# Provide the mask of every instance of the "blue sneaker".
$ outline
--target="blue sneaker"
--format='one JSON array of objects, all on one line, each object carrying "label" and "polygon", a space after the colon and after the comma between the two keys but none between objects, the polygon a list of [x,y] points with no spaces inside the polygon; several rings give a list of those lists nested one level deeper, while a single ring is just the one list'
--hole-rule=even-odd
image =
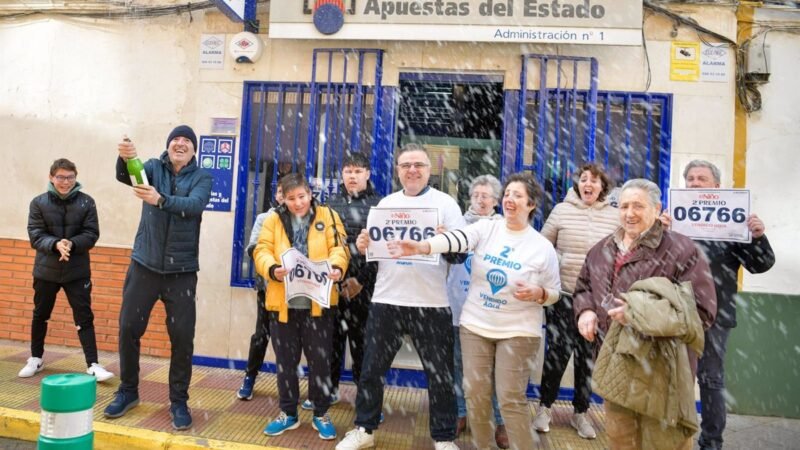
[{"label": "blue sneaker", "polygon": [[[314,404],[309,400],[311,399],[307,399],[301,404],[301,408],[305,410],[313,410],[314,408]],[[340,398],[338,393],[333,393],[335,394],[332,394],[330,398],[331,398],[330,406],[332,406],[340,402]]]},{"label": "blue sneaker", "polygon": [[334,426],[328,414],[326,414],[320,417],[313,417],[312,422],[312,427],[319,432],[319,437],[323,440],[332,440],[336,438],[337,434]]},{"label": "blue sneaker", "polygon": [[128,393],[130,392],[117,391],[114,400],[108,405],[104,411],[104,416],[107,418],[117,418],[122,416],[125,414],[131,409],[138,405],[140,400],[137,393]]},{"label": "blue sneaker", "polygon": [[242,400],[248,401],[253,398],[253,394],[256,376],[251,376],[247,375],[244,379],[242,384],[237,394],[237,397]]},{"label": "blue sneaker", "polygon": [[277,436],[289,430],[294,430],[300,426],[297,416],[288,416],[283,410],[279,415],[279,416],[267,425],[264,430],[264,434],[270,436]]},{"label": "blue sneaker", "polygon": [[192,417],[189,409],[186,403],[179,402],[171,403],[170,411],[170,415],[172,419],[172,425],[175,430],[185,430],[191,428],[192,424]]}]

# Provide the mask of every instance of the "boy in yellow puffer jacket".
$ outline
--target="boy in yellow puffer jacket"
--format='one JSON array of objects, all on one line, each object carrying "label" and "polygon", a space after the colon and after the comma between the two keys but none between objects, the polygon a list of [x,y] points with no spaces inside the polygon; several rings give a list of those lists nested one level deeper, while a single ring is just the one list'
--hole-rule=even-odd
[{"label": "boy in yellow puffer jacket", "polygon": [[280,183],[284,196],[284,204],[265,220],[254,252],[255,270],[267,280],[266,307],[270,315],[270,327],[276,359],[281,413],[263,430],[267,436],[276,436],[300,426],[297,411],[299,396],[297,369],[303,351],[308,364],[309,399],[314,403],[313,428],[318,431],[321,439],[331,440],[336,438],[336,432],[327,412],[330,405],[330,363],[335,313],[332,309],[339,302],[335,288],[331,293],[331,309],[325,309],[307,298],[293,299],[290,305],[286,303],[284,277],[290,272],[281,266],[280,255],[292,246],[313,261],[327,260],[332,268],[329,278],[334,281],[340,281],[347,268],[349,255],[345,245],[344,227],[337,213],[328,207],[319,205],[313,200],[307,179],[299,174],[289,174],[281,179]]}]

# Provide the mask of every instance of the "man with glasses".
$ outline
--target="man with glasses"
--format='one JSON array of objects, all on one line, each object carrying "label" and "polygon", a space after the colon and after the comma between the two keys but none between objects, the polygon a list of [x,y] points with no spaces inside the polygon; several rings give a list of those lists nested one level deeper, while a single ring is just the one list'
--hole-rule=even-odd
[{"label": "man with glasses", "polygon": [[[429,428],[437,450],[449,450],[459,448],[454,444],[457,416],[454,382],[452,317],[446,293],[447,262],[442,260],[435,266],[402,260],[380,262],[368,320],[362,372],[357,389],[355,426],[337,446],[337,450],[351,450],[375,447],[373,432],[379,427],[384,390],[385,375],[402,344],[404,335],[409,335],[420,358],[427,377],[430,413]],[[397,158],[398,177],[403,189],[384,198],[377,206],[388,208],[438,208],[440,228],[457,229],[466,225],[455,199],[427,185],[431,172],[429,156],[424,148],[417,144],[407,144],[401,149]],[[363,229],[357,240],[358,249],[363,255],[369,244],[369,235]]]},{"label": "man with glasses", "polygon": [[19,378],[31,377],[43,369],[44,344],[49,320],[55,304],[57,294],[63,287],[73,313],[73,317],[87,365],[87,373],[94,376],[101,382],[112,378],[113,374],[99,364],[91,303],[92,287],[89,250],[94,247],[99,235],[98,218],[94,199],[81,191],[82,185],[76,181],[77,169],[73,162],[63,158],[55,160],[50,168],[48,191],[31,200],[27,229],[31,245],[36,251],[33,273],[34,307],[31,329],[31,356],[18,374]]}]

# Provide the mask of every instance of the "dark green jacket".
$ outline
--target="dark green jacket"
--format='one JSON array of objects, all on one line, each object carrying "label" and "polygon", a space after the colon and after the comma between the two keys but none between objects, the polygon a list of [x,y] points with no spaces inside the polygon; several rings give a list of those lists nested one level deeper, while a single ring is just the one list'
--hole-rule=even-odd
[{"label": "dark green jacket", "polygon": [[[209,200],[212,183],[212,175],[197,166],[196,157],[177,174],[173,174],[171,163],[165,150],[159,159],[150,159],[143,164],[149,181],[165,200],[161,207],[150,205],[143,201],[141,216],[131,258],[151,270],[162,274],[195,272],[199,270],[198,258],[200,229],[202,214]],[[117,180],[128,185],[132,185],[123,158],[117,158]]]}]

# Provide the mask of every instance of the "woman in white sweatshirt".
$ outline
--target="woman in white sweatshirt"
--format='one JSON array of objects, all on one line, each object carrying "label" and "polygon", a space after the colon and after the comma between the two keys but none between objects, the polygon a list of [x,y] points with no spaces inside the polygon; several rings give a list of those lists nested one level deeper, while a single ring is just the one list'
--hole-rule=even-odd
[{"label": "woman in white sweatshirt", "polygon": [[505,420],[511,448],[528,450],[536,446],[530,423],[531,416],[526,397],[527,386],[542,336],[543,306],[555,303],[559,297],[560,286],[558,260],[553,245],[530,226],[536,206],[536,199],[541,197],[542,190],[530,174],[513,174],[506,182],[502,201],[504,220],[479,221],[462,229],[443,233],[421,242],[405,240],[389,243],[390,252],[397,257],[421,254],[456,252],[473,252],[471,283],[460,321],[460,327],[464,369],[464,387],[473,442],[479,450],[489,448],[492,439],[491,400],[493,376],[502,415]]}]

